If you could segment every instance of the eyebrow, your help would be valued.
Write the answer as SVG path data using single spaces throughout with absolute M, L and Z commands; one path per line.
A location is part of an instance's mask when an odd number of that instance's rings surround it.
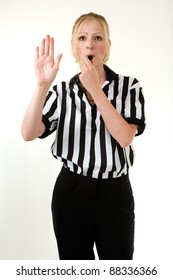
M 103 35 L 103 34 L 99 32 L 96 32 L 91 35 Z M 79 32 L 78 35 L 83 34 L 89 35 L 88 34 L 88 32 Z

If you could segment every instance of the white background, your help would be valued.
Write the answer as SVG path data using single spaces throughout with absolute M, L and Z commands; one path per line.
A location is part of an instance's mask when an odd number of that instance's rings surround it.
M 71 30 L 74 22 L 81 14 L 92 11 L 104 15 L 109 24 L 112 44 L 110 58 L 107 64 L 117 73 L 136 77 L 140 82 L 143 88 L 146 101 L 147 126 L 144 134 L 134 140 L 134 145 L 136 149 L 136 161 L 130 173 L 136 204 L 136 226 L 134 259 L 138 261 L 155 262 L 155 265 L 172 257 L 173 244 L 172 239 L 173 234 L 172 225 L 172 197 L 173 115 L 173 6 L 172 0 L 66 0 L 0 0 L 0 260 L 53 260 L 58 259 L 58 255 L 53 231 L 50 208 L 53 186 L 60 169 L 61 164 L 52 157 L 50 150 L 54 135 L 44 140 L 36 140 L 32 142 L 23 142 L 20 131 L 23 116 L 34 90 L 36 83 L 33 66 L 36 45 L 40 44 L 41 39 L 47 34 L 54 36 L 56 54 L 63 53 L 59 75 L 56 79 L 55 83 L 62 79 L 66 80 L 78 72 L 79 68 L 72 57 L 70 48 Z

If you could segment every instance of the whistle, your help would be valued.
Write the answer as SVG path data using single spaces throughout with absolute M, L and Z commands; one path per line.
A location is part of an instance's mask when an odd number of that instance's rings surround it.
M 88 58 L 91 62 L 93 58 L 93 55 L 89 55 Z

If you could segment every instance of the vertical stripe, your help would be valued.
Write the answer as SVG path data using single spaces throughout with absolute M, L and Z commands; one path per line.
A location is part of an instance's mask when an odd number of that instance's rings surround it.
M 89 166 L 87 174 L 88 176 L 92 176 L 93 171 L 95 163 L 95 143 L 96 127 L 95 121 L 96 119 L 96 109 L 94 106 L 92 109 L 92 115 L 91 113 L 92 117 L 91 126 L 92 131 L 91 138 L 90 155 L 90 159 Z
M 66 90 L 65 83 L 62 83 L 62 88 L 61 101 L 62 99 L 60 117 L 57 129 L 57 133 L 56 150 L 56 155 L 60 156 L 62 154 L 63 144 L 63 138 L 64 124 L 64 120 L 66 109 Z M 54 154 L 55 156 L 55 153 Z
M 130 112 L 130 116 L 135 118 L 136 116 L 136 91 L 137 90 L 133 89 L 131 91 L 131 101 L 130 108 L 131 108 Z
M 116 82 L 115 80 L 113 84 L 112 93 L 113 97 L 111 97 L 115 100 L 116 100 L 119 90 L 119 78 Z
M 107 164 L 107 159 L 106 148 L 105 131 L 105 127 L 104 122 L 102 117 L 100 117 L 100 137 L 99 135 L 100 139 L 100 151 L 101 149 L 100 153 L 101 161 L 100 170 L 98 176 L 98 178 L 101 178 L 103 173 L 105 173 L 106 168 Z
M 118 175 L 119 177 L 121 168 L 121 163 L 119 155 L 119 151 L 117 147 L 118 143 L 116 146 L 114 157 L 116 162 L 116 171 L 113 172 L 113 176 L 117 175 L 116 176 Z
M 145 101 L 144 103 L 144 97 L 142 92 L 142 88 L 140 88 L 139 100 L 141 107 L 141 116 L 138 115 L 138 118 L 142 120 L 144 123 L 145 119 L 145 114 L 144 107 L 145 109 L 144 105 Z
M 113 154 L 112 161 L 112 166 L 111 166 L 112 168 L 110 172 L 110 174 L 114 174 L 112 173 L 118 169 L 117 165 L 118 167 L 117 158 L 116 152 L 117 150 L 117 143 L 115 139 L 111 136 L 110 138 L 111 140 L 112 156 Z
M 57 102 L 57 97 L 55 93 L 54 94 L 51 92 L 49 92 L 48 96 L 47 96 L 45 105 L 43 109 L 43 114 L 47 117 L 49 118 L 50 115 L 51 117 L 54 113 L 56 109 L 57 111 L 56 100 Z
M 120 163 L 119 171 L 118 172 L 118 176 L 124 168 L 125 166 L 125 153 L 124 148 L 123 150 L 117 142 L 117 150 Z
M 87 114 L 86 121 L 86 131 L 85 146 L 85 150 L 83 162 L 83 173 L 86 177 L 88 171 L 90 158 L 90 154 L 91 140 L 91 107 L 89 111 L 88 109 L 86 113 Z
M 134 153 L 133 146 L 131 146 L 133 145 L 129 146 L 129 158 L 130 162 L 129 167 L 133 165 L 135 152 Z
M 122 96 L 123 82 L 124 80 L 122 76 L 120 74 L 119 78 L 118 89 L 116 97 L 114 103 L 115 101 L 116 106 L 116 110 L 121 114 L 122 110 Z
M 106 144 L 104 145 L 106 145 L 105 150 L 106 148 L 107 163 L 104 174 L 103 173 L 103 178 L 108 178 L 112 177 L 113 165 L 113 153 L 111 141 L 111 137 L 109 133 L 105 127 L 105 140 Z M 116 170 L 115 164 L 114 166 L 114 170 Z
M 104 88 L 104 92 L 105 91 L 107 90 L 107 94 L 106 91 L 105 94 L 106 94 L 109 101 L 115 99 L 115 88 L 117 88 L 117 82 L 116 84 L 114 80 L 111 84 L 105 86 L 107 87 Z M 118 91 L 119 90 L 116 90 L 116 95 Z
M 80 136 L 81 118 L 81 101 L 78 96 L 78 89 L 74 91 L 75 101 L 76 115 L 74 129 L 74 141 L 73 154 L 72 161 L 74 164 L 74 170 L 77 174 L 77 172 L 81 172 L 81 168 L 78 166 L 78 162 L 80 147 Z
M 73 152 L 74 148 L 75 138 L 75 129 L 76 113 L 76 109 L 74 92 L 71 90 L 70 89 L 71 106 L 71 114 L 69 122 L 69 131 L 68 148 L 68 153 L 67 157 L 69 161 L 72 161 Z
M 94 149 L 95 153 L 95 161 L 93 171 L 93 175 L 94 177 L 98 177 L 100 167 L 101 163 L 101 149 L 100 132 L 101 125 L 100 121 L 100 117 L 101 117 L 99 112 L 98 110 L 96 111 L 97 113 L 95 122 L 96 126 L 95 143 Z
M 49 111 L 48 110 L 48 114 L 47 112 L 44 117 L 48 119 L 51 124 L 49 129 L 50 131 L 54 131 L 56 129 L 58 118 L 58 110 L 56 109 L 57 107 L 57 99 L 55 99 Z
M 125 116 L 125 103 L 128 92 L 129 81 L 129 77 L 124 77 L 124 81 L 122 91 L 122 102 L 121 115 L 124 116 Z
M 62 158 L 65 159 L 69 159 L 67 158 L 70 139 L 69 138 L 69 127 L 71 115 L 72 108 L 71 104 L 71 100 L 69 96 L 70 95 L 70 91 L 68 86 L 66 84 L 66 112 L 64 116 L 64 127 L 63 132 L 62 136 L 63 134 L 62 145 Z
M 80 135 L 80 139 L 79 146 L 80 148 L 79 153 L 78 164 L 81 168 L 83 164 L 83 163 L 85 147 L 86 131 L 86 105 L 81 99 L 81 118 Z

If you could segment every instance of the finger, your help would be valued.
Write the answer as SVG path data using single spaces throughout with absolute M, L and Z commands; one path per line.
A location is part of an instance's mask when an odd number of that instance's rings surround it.
M 46 35 L 45 45 L 45 49 L 44 53 L 47 55 L 49 55 L 50 43 L 50 36 L 48 35 Z
M 45 51 L 45 39 L 42 39 L 41 44 L 39 50 L 39 54 L 40 56 L 44 55 Z
M 95 67 L 96 59 L 94 56 L 91 62 L 93 66 L 94 65 Z
M 59 69 L 59 65 L 62 57 L 62 54 L 59 54 L 56 58 L 54 66 L 54 69 L 58 70 Z
M 54 56 L 54 38 L 50 38 L 50 48 L 49 52 L 50 56 Z
M 91 69 L 92 61 L 89 60 L 88 57 L 85 57 L 83 62 L 84 62 L 85 67 L 89 68 L 90 69 Z
M 90 62 L 88 58 L 86 57 L 84 57 L 82 61 L 81 61 L 83 65 L 88 65 L 88 62 Z
M 35 60 L 38 60 L 39 58 L 39 47 L 37 46 L 35 50 Z

